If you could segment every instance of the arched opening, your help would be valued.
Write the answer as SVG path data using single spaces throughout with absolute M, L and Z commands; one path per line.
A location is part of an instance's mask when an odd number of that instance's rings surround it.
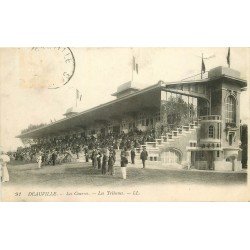
M 161 157 L 162 163 L 167 165 L 176 164 L 181 164 L 181 161 L 182 155 L 180 151 L 176 149 L 172 148 L 167 150 L 163 152 L 162 151 Z
M 230 156 L 226 158 L 226 162 L 230 162 L 231 164 L 231 170 L 234 171 L 235 171 L 235 164 L 236 156 Z
M 210 106 L 208 101 L 204 99 L 200 98 L 198 100 L 198 116 L 205 116 L 209 115 L 209 106 Z

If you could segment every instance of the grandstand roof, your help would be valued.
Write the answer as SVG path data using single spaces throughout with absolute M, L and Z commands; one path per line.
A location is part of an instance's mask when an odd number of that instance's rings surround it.
M 159 83 L 148 87 L 131 94 L 95 107 L 73 115 L 67 118 L 62 119 L 47 125 L 19 135 L 18 134 L 17 138 L 38 138 L 49 135 L 54 136 L 72 130 L 82 129 L 97 122 L 108 120 L 109 118 L 120 119 L 126 114 L 133 114 L 133 112 L 144 111 L 149 109 L 151 110 L 155 109 L 156 110 L 160 107 L 161 95 L 160 96 L 161 84 Z

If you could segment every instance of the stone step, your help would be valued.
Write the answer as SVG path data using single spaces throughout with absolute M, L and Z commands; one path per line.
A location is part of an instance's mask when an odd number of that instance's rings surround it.
M 174 136 L 178 136 L 178 131 L 172 131 L 172 135 Z
M 141 145 L 140 149 L 143 149 L 141 148 L 145 147 L 149 150 L 156 150 L 156 151 L 163 147 L 167 146 L 170 143 L 176 141 L 174 140 L 180 139 L 187 136 L 187 134 L 190 134 L 197 130 L 200 126 L 200 124 L 194 123 L 190 123 L 189 125 L 185 125 L 176 129 L 171 132 L 166 133 L 166 135 L 163 135 L 156 139 L 155 140 L 154 142 L 146 142 L 146 144 L 145 145 Z
M 168 139 L 168 142 L 172 142 L 176 140 L 173 139 Z
M 193 132 L 189 130 L 190 131 L 183 131 L 183 134 L 189 134 Z

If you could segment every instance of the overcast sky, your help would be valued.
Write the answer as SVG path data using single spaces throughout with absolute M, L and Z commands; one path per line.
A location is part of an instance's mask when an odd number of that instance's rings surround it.
M 78 110 L 81 111 L 108 101 L 115 99 L 110 95 L 115 92 L 118 85 L 131 80 L 132 58 L 134 55 L 139 66 L 139 74 L 134 79 L 138 87 L 142 88 L 156 83 L 160 80 L 169 82 L 173 81 L 177 81 L 194 74 L 200 73 L 201 61 L 199 57 L 203 53 L 205 57 L 216 55 L 209 60 L 205 60 L 206 70 L 219 66 L 227 66 L 226 62 L 227 48 L 114 48 L 71 48 L 75 58 L 76 63 L 75 72 L 71 80 L 64 86 L 58 89 L 50 89 L 33 86 L 31 87 L 23 87 L 22 82 L 24 77 L 26 81 L 33 81 L 29 71 L 25 68 L 25 76 L 23 76 L 23 65 L 29 65 L 29 58 L 30 49 L 1 49 L 0 50 L 0 56 L 1 112 L 1 145 L 4 150 L 14 150 L 18 146 L 22 145 L 19 139 L 14 137 L 30 124 L 50 123 L 50 119 L 55 120 L 61 119 L 67 108 L 75 106 L 76 88 L 83 94 L 82 102 L 78 103 Z M 239 70 L 242 78 L 246 79 L 247 59 L 247 48 L 231 48 L 231 68 Z M 247 93 L 243 92 L 241 98 L 241 106 L 246 108 L 241 110 L 241 116 L 242 120 L 246 121 L 248 116 L 248 109 L 249 105 L 248 100 Z M 51 65 L 55 67 L 49 70 L 62 70 L 56 65 Z

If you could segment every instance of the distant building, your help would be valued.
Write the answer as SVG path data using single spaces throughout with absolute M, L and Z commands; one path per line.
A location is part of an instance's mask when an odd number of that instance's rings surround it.
M 240 78 L 240 72 L 229 68 L 218 67 L 209 71 L 206 79 L 191 79 L 184 81 L 167 83 L 160 80 L 157 84 L 140 90 L 130 82 L 121 85 L 113 95 L 117 99 L 79 113 L 69 110 L 65 114 L 66 118 L 18 136 L 20 138 L 51 138 L 72 135 L 88 135 L 112 132 L 118 133 L 122 131 L 126 133 L 134 129 L 145 131 L 154 129 L 156 134 L 156 140 L 145 144 L 149 153 L 149 160 L 155 165 L 183 167 L 191 167 L 202 170 L 213 170 L 234 171 L 241 170 L 240 127 L 240 93 L 246 89 L 247 82 Z

